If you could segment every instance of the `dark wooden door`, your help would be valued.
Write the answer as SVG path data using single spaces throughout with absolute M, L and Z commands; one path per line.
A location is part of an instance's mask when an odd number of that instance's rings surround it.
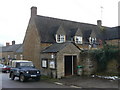
M 65 76 L 72 75 L 72 56 L 65 56 L 64 59 L 65 71 L 64 69 L 65 72 Z

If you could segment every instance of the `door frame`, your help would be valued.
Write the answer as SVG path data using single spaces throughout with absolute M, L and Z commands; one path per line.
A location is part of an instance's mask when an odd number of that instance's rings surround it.
M 75 56 L 76 58 L 76 64 L 77 62 L 77 54 L 65 54 L 63 58 L 64 70 L 64 76 L 66 76 L 65 73 L 65 56 L 71 56 L 72 58 L 72 74 L 70 75 L 74 75 L 74 61 L 73 63 L 74 59 L 73 57 Z

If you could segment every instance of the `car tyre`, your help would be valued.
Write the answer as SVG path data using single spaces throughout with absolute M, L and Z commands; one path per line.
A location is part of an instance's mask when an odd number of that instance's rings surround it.
M 15 77 L 14 73 L 10 73 L 10 76 L 11 80 L 14 80 Z
M 19 78 L 20 82 L 25 82 L 26 80 L 26 78 L 22 73 Z

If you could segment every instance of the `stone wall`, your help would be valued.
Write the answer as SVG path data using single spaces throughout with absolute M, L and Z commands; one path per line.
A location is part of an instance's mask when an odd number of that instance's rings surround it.
M 118 46 L 118 44 L 120 45 L 120 39 L 106 40 L 107 44 L 109 44 L 109 45 L 115 45 L 115 46 Z M 118 43 L 119 42 L 119 43 Z M 119 47 L 120 47 L 120 46 Z
M 56 53 L 41 53 L 40 66 L 41 74 L 44 75 L 51 77 L 56 78 L 56 68 L 54 69 L 52 69 L 48 66 L 50 65 L 50 61 L 52 61 L 52 60 L 56 62 Z M 42 60 L 47 60 L 47 67 L 45 68 L 46 67 L 42 67 Z M 53 59 L 51 56 L 52 54 L 54 57 Z M 57 66 L 56 65 L 56 67 L 57 67 Z
M 106 71 L 107 73 L 115 75 L 116 74 L 117 75 L 118 74 L 118 70 L 117 67 L 118 69 L 118 64 L 117 60 L 110 60 L 107 65 L 107 70 Z
M 80 55 L 80 50 L 75 46 L 72 44 L 70 44 L 67 46 L 58 53 L 57 54 L 57 78 L 60 78 L 65 76 L 65 74 L 64 67 L 65 69 L 64 65 L 65 67 L 64 62 L 64 56 L 68 55 L 69 57 L 69 55 L 72 56 L 76 56 L 77 58 L 77 65 L 80 65 L 81 63 L 79 53 Z
M 97 61 L 98 60 L 95 60 L 94 56 L 92 56 L 87 53 L 80 55 L 81 61 L 82 59 L 83 71 L 83 75 L 89 75 L 99 73 L 103 73 L 107 75 L 109 74 L 113 75 L 117 75 L 118 74 L 118 70 L 117 67 L 118 69 L 118 64 L 117 60 L 111 60 L 107 63 L 106 67 L 107 65 L 106 71 L 102 72 L 97 72 L 97 66 L 98 68 Z
M 33 20 L 31 19 L 30 18 L 30 22 L 29 22 L 25 37 L 23 43 L 23 51 L 24 59 L 25 59 L 33 61 L 34 65 L 38 68 L 40 69 L 40 37 L 37 31 L 37 29 Z
M 89 55 L 91 54 L 85 53 L 80 53 L 80 57 L 82 62 L 83 70 L 83 75 L 90 75 L 95 73 L 97 69 L 97 62 L 93 59 L 95 58 L 91 58 L 93 57 Z

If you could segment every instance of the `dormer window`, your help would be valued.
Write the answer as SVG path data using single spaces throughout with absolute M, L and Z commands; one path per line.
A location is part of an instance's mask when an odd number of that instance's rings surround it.
M 61 43 L 65 42 L 65 35 L 56 35 L 56 41 L 57 43 Z
M 89 37 L 89 43 L 91 44 L 95 44 L 96 42 L 96 38 Z
M 80 36 L 75 36 L 75 43 L 79 44 L 83 44 L 83 38 Z

